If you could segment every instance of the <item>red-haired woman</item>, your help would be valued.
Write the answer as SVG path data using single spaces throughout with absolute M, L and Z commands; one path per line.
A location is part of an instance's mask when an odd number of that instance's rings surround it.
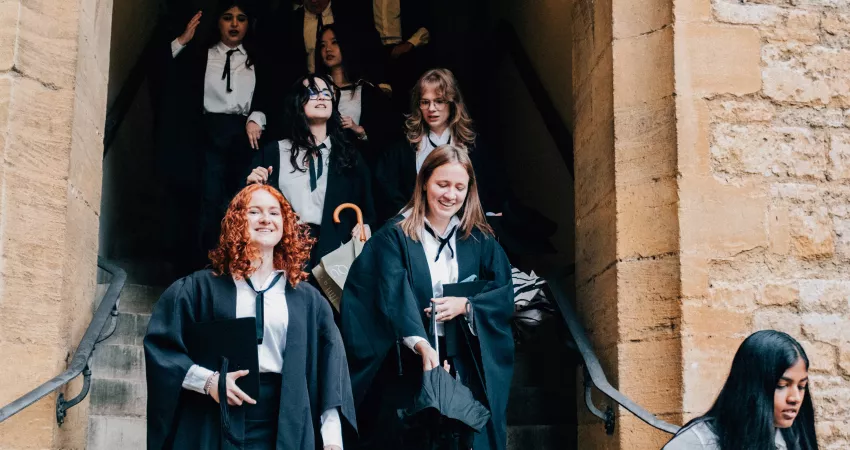
M 506 408 L 513 370 L 514 348 L 510 322 L 513 312 L 513 290 L 510 266 L 504 252 L 493 236 L 480 203 L 475 173 L 466 151 L 449 145 L 436 147 L 425 159 L 417 176 L 413 195 L 401 213 L 373 236 L 350 268 L 341 302 L 341 323 L 360 425 L 359 441 L 347 447 L 361 449 L 411 449 L 418 443 L 403 426 L 398 411 L 409 407 L 422 382 L 423 373 L 445 364 L 428 342 L 425 324 L 430 314 L 436 313 L 437 335 L 445 338 L 444 355 L 455 374 L 491 412 L 491 419 L 470 445 L 474 450 L 504 450 L 506 446 Z M 473 279 L 484 282 L 481 291 L 468 297 L 444 296 L 444 285 Z M 432 298 L 436 304 L 436 312 L 429 307 Z
M 343 345 L 328 303 L 310 284 L 301 282 L 308 276 L 301 270 L 309 256 L 312 243 L 305 226 L 299 225 L 292 209 L 279 192 L 266 185 L 255 184 L 242 189 L 231 202 L 224 218 L 218 247 L 210 253 L 213 268 L 196 272 L 179 280 L 167 289 L 155 306 L 144 342 L 148 390 L 148 449 L 212 449 L 229 448 L 221 430 L 243 430 L 243 448 L 260 450 L 282 448 L 341 450 L 343 422 L 356 427 L 349 378 Z M 187 352 L 184 337 L 185 328 L 194 323 L 255 316 L 262 325 L 262 336 L 257 347 L 260 377 L 259 398 L 251 398 L 236 386 L 235 379 L 247 375 L 247 371 L 220 373 L 194 363 Z M 226 398 L 220 398 L 217 388 L 219 377 L 226 377 Z M 230 404 L 230 413 L 221 418 L 218 402 Z M 224 419 L 231 422 L 224 427 L 219 424 Z M 257 298 L 262 300 L 262 308 L 257 307 Z

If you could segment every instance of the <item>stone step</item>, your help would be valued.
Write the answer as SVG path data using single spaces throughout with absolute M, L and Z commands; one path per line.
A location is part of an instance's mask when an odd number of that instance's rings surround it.
M 115 380 L 126 380 L 131 381 L 144 382 L 145 378 L 144 353 L 141 345 L 106 344 L 105 342 L 98 345 L 93 355 L 91 365 L 92 375 L 94 380 L 100 380 L 104 379 Z
M 544 425 L 575 424 L 577 420 L 575 410 L 576 401 L 574 390 L 556 389 L 544 387 L 515 387 L 511 388 L 507 411 L 507 424 L 512 425 Z
M 127 450 L 146 449 L 146 422 L 145 418 L 103 416 L 91 415 L 89 421 L 88 441 L 87 450 L 113 450 L 120 449 Z
M 103 378 L 103 379 L 93 379 L 90 394 L 91 401 L 90 406 L 90 414 L 104 416 L 129 417 L 144 418 L 146 414 L 146 406 L 147 390 L 145 381 L 135 381 Z
M 526 425 L 524 426 L 508 426 L 507 433 L 507 450 L 577 450 L 577 429 L 575 425 Z
M 132 345 L 141 346 L 143 341 L 150 318 L 151 314 L 140 314 L 121 312 L 117 318 L 117 325 L 115 331 L 109 338 L 99 345 Z
M 133 284 L 128 284 L 123 287 L 119 308 L 119 311 L 123 313 L 145 314 L 149 314 L 153 311 L 153 306 L 164 291 L 164 287 Z

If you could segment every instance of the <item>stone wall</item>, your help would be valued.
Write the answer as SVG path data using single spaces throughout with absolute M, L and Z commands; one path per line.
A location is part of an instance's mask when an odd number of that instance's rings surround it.
M 5 404 L 63 371 L 92 314 L 95 285 L 103 123 L 104 125 L 112 0 L 4 0 L 0 2 L 0 220 L 0 359 L 3 363 L 0 404 Z M 65 427 L 58 429 L 55 420 L 55 395 L 51 395 L 0 425 L 0 447 L 7 449 L 40 448 L 82 448 L 87 427 L 85 403 L 71 410 Z M 67 391 L 71 395 L 78 393 L 80 385 L 77 381 Z
M 786 331 L 803 342 L 812 361 L 812 384 L 822 448 L 843 449 L 850 445 L 850 327 L 850 128 L 850 2 L 839 0 L 758 0 L 746 3 L 733 0 L 675 0 L 677 118 L 679 134 L 680 209 L 683 310 L 684 410 L 687 418 L 705 411 L 721 387 L 734 351 L 745 336 L 754 330 L 770 328 Z

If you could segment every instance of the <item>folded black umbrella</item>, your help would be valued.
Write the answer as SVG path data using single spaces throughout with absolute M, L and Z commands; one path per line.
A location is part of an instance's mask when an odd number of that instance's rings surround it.
M 490 411 L 482 404 L 475 400 L 471 391 L 442 368 L 438 367 L 423 373 L 422 388 L 415 398 L 412 406 L 398 412 L 405 425 L 405 449 L 450 450 L 471 448 L 474 434 L 482 430 L 490 418 Z

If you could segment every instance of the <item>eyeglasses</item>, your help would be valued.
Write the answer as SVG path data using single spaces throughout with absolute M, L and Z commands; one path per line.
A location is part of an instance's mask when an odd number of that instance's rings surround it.
M 312 89 L 308 89 L 309 100 L 333 100 L 334 97 L 333 92 L 328 89 L 324 89 L 317 91 L 311 88 Z
M 440 110 L 444 109 L 450 101 L 442 98 L 432 100 L 422 99 L 419 101 L 419 105 L 420 109 L 429 109 L 433 102 L 435 109 Z

